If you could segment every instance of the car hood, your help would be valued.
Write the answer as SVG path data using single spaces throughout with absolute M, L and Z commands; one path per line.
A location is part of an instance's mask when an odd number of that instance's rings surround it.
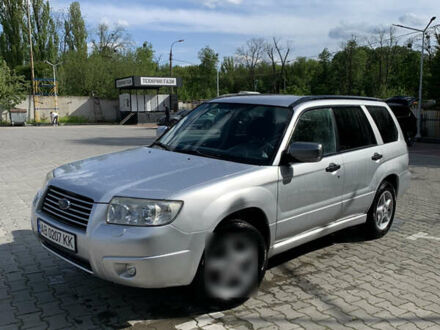
M 231 176 L 239 175 L 251 171 L 258 170 L 259 166 L 238 163 L 190 155 L 152 148 L 143 147 L 95 157 L 67 164 L 54 170 L 55 178 L 51 180 L 50 184 L 78 194 L 92 198 L 95 202 L 108 203 L 113 196 L 120 196 L 159 199 L 171 199 L 196 186 L 209 184 Z

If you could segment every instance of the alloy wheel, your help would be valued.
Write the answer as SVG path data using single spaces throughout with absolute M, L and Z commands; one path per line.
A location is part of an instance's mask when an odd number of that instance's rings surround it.
M 386 190 L 380 195 L 377 203 L 376 212 L 376 216 L 375 218 L 378 229 L 382 230 L 386 229 L 390 222 L 392 218 L 394 210 L 394 204 L 393 197 L 390 191 Z

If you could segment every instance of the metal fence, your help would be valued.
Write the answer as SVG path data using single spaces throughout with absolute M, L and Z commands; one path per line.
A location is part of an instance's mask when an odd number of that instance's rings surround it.
M 427 111 L 423 111 L 422 116 L 422 136 L 424 137 L 440 139 L 440 110 L 429 110 Z

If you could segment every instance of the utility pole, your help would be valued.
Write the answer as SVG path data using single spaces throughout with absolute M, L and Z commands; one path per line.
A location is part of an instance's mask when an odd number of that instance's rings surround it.
M 170 77 L 172 77 L 172 51 L 174 44 L 184 42 L 184 40 L 182 39 L 178 40 L 177 40 L 171 43 L 170 49 L 169 60 L 169 69 Z M 169 101 L 170 111 L 172 110 L 171 107 L 171 99 L 173 92 L 173 87 L 171 87 L 171 92 L 169 96 Z
M 423 69 L 424 59 L 425 39 L 425 35 L 427 30 L 431 24 L 436 18 L 437 17 L 432 17 L 429 22 L 423 30 L 398 24 L 393 24 L 394 26 L 415 31 L 422 33 L 422 43 L 420 63 L 419 89 L 419 96 L 417 114 L 417 131 L 416 138 L 419 139 L 421 138 L 421 112 L 422 100 L 423 78 Z
M 33 54 L 32 41 L 32 37 L 31 26 L 29 2 L 31 0 L 26 0 L 27 6 L 27 11 L 28 31 L 29 45 L 30 55 L 31 75 L 32 92 L 33 108 L 33 113 L 34 121 L 36 121 L 37 120 L 36 115 L 36 107 L 35 96 L 34 69 Z
M 63 62 L 58 62 L 60 63 L 53 64 L 47 60 L 45 60 L 45 64 L 46 63 L 52 67 L 53 73 L 54 88 L 55 104 L 55 111 L 59 110 L 58 109 L 58 103 L 57 99 L 58 89 L 56 77 L 56 67 L 62 63 Z
M 216 81 L 217 85 L 217 97 L 219 97 L 219 69 L 217 69 L 217 77 Z
M 218 63 L 216 72 L 216 85 L 217 93 L 217 97 L 219 97 L 219 79 L 220 67 L 220 63 Z M 219 54 L 217 53 L 216 52 L 217 59 L 218 61 L 218 58 Z

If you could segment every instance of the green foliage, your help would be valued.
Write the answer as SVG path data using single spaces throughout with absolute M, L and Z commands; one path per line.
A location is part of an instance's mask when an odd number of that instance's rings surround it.
M 133 50 L 129 50 L 122 54 L 117 52 L 109 56 L 106 50 L 102 52 L 95 51 L 88 57 L 84 57 L 78 56 L 76 51 L 68 52 L 62 57 L 63 64 L 58 71 L 59 87 L 59 95 L 83 95 L 96 96 L 108 98 L 117 98 L 118 92 L 114 86 L 114 80 L 121 77 L 133 75 L 156 75 L 157 65 L 153 60 L 154 53 L 151 44 L 145 42 L 143 46 Z
M 419 50 L 398 45 L 391 30 L 378 32 L 367 46 L 361 45 L 353 38 L 342 45 L 339 51 L 331 53 L 325 48 L 317 58 L 293 57 L 294 47 L 276 37 L 269 40 L 254 37 L 237 49 L 235 56 L 225 57 L 220 64 L 217 52 L 207 45 L 198 52 L 199 64 L 173 67 L 173 75 L 183 78 L 183 87 L 177 91 L 180 100 L 195 100 L 208 99 L 216 96 L 216 76 L 219 65 L 220 94 L 257 90 L 262 93 L 331 94 L 365 95 L 385 98 L 396 94 L 417 96 L 420 57 Z M 87 33 L 79 2 L 72 2 L 64 15 L 58 16 L 52 13 L 49 0 L 32 0 L 30 13 L 36 77 L 52 77 L 52 70 L 44 61 L 61 62 L 57 74 L 60 95 L 87 95 L 108 98 L 117 98 L 118 92 L 114 86 L 114 80 L 121 77 L 135 75 L 169 76 L 169 64 L 158 65 L 151 43 L 146 42 L 140 47 L 135 47 L 123 27 L 99 24 L 93 32 Z M 24 0 L 0 0 L 0 58 L 4 59 L 9 67 L 29 81 L 31 76 L 30 70 L 26 8 Z M 436 42 L 425 59 L 424 97 L 440 99 L 440 35 L 436 34 Z M 86 49 L 88 40 L 94 45 L 91 50 Z M 170 89 L 162 88 L 160 93 L 168 93 Z
M 87 118 L 80 116 L 65 116 L 59 118 L 59 123 L 62 124 L 80 124 L 87 123 L 89 122 Z
M 65 42 L 68 50 L 77 52 L 78 56 L 87 57 L 87 33 L 84 20 L 82 16 L 79 2 L 76 1 L 71 3 L 69 7 L 68 16 L 64 23 Z
M 19 103 L 25 99 L 26 88 L 26 84 L 24 80 L 23 76 L 16 75 L 14 71 L 10 70 L 5 61 L 0 59 L 0 108 L 8 110 L 14 107 Z
M 58 50 L 59 38 L 56 30 L 55 23 L 51 15 L 51 11 L 49 1 L 45 0 L 34 0 L 31 2 L 32 8 L 31 21 L 33 45 L 34 56 L 34 60 L 43 62 L 47 60 L 54 62 L 58 55 Z
M 440 102 L 440 51 L 437 51 L 437 52 L 433 59 L 432 58 L 431 69 L 431 75 L 429 81 L 429 86 L 428 90 L 429 96 L 435 99 Z
M 25 49 L 23 41 L 23 31 L 22 31 L 24 15 L 23 2 L 15 0 L 2 0 L 0 3 L 0 25 L 2 26 L 2 30 L 0 33 L 0 57 L 3 57 L 10 66 L 14 68 L 16 66 L 22 64 L 25 56 Z

